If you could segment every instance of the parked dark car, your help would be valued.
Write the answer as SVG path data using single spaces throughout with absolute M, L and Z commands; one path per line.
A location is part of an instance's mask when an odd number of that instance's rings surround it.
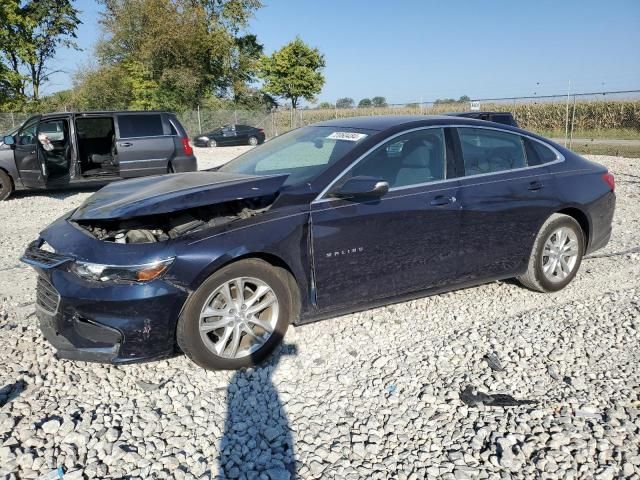
M 193 139 L 193 145 L 200 147 L 210 147 L 239 145 L 256 145 L 264 143 L 265 139 L 265 134 L 263 129 L 245 125 L 228 125 L 198 136 Z
M 534 290 L 552 292 L 562 289 L 575 277 L 583 256 L 606 245 L 610 237 L 615 204 L 614 179 L 607 169 L 539 136 L 523 130 L 465 118 L 377 116 L 334 120 L 294 130 L 242 155 L 217 170 L 129 180 L 108 185 L 45 229 L 21 258 L 37 270 L 37 313 L 45 336 L 57 349 L 58 357 L 119 363 L 171 356 L 176 344 L 197 364 L 210 369 L 233 369 L 258 363 L 280 342 L 290 323 L 299 324 L 405 299 L 513 277 Z
M 12 135 L 5 136 L 0 151 L 0 201 L 8 198 L 14 190 L 101 186 L 107 183 L 125 178 L 161 174 L 169 172 L 184 172 L 197 170 L 197 162 L 188 140 L 188 135 L 174 114 L 165 112 L 122 112 L 56 113 L 32 116 Z
M 511 126 L 518 127 L 518 123 L 510 112 L 500 112 L 478 111 L 470 111 L 468 112 L 457 112 L 447 113 L 446 115 L 489 121 Z

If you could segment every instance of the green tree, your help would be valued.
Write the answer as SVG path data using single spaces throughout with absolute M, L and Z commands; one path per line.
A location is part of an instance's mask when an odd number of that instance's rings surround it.
M 325 66 L 325 59 L 318 49 L 309 47 L 299 38 L 297 38 L 269 56 L 263 56 L 260 62 L 260 74 L 264 81 L 263 90 L 272 95 L 282 97 L 290 101 L 293 109 L 297 108 L 301 97 L 311 102 L 321 90 L 325 80 L 322 71 Z
M 456 100 L 452 98 L 445 98 L 441 99 L 436 99 L 434 102 L 434 104 L 441 104 L 456 103 Z
M 359 101 L 358 106 L 360 108 L 368 108 L 372 106 L 373 104 L 370 98 L 364 98 Z
M 339 98 L 336 102 L 336 108 L 346 109 L 355 107 L 354 106 L 354 101 L 352 98 L 346 97 L 342 97 L 344 98 Z
M 36 102 L 40 99 L 42 87 L 56 70 L 51 70 L 51 63 L 59 47 L 75 47 L 76 30 L 79 23 L 78 12 L 73 6 L 70 0 L 32 0 L 24 3 L 19 0 L 0 0 L 0 62 L 4 71 L 9 73 L 3 74 L 3 86 L 15 100 L 28 98 Z
M 470 102 L 470 97 L 466 95 L 462 95 L 458 100 L 459 103 L 463 103 Z
M 324 101 L 319 103 L 317 108 L 320 109 L 334 109 L 335 107 L 335 105 L 329 102 Z
M 91 72 L 81 71 L 76 77 L 78 103 L 87 104 L 89 108 L 102 108 L 103 102 L 114 101 L 114 108 L 161 108 L 181 111 L 203 103 L 214 97 L 227 98 L 242 102 L 245 95 L 252 97 L 246 101 L 253 102 L 256 95 L 248 88 L 255 79 L 258 61 L 262 53 L 262 48 L 255 36 L 242 34 L 249 19 L 255 10 L 261 6 L 259 0 L 100 0 L 105 9 L 100 21 L 105 38 L 96 47 L 97 64 Z M 104 92 L 95 92 L 90 86 L 100 82 L 100 78 L 105 80 Z M 124 103 L 125 107 L 115 107 Z
M 386 107 L 387 105 L 386 98 L 381 96 L 376 96 L 371 99 L 371 101 L 374 107 Z

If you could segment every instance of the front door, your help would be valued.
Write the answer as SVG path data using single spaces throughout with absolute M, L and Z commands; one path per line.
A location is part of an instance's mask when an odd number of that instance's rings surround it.
M 26 122 L 16 135 L 16 140 L 14 148 L 14 156 L 17 168 L 22 182 L 26 187 L 35 188 L 44 186 L 48 175 L 46 168 L 45 159 L 41 151 L 38 147 L 38 143 L 37 136 L 40 117 L 34 117 Z
M 170 131 L 170 126 L 163 121 L 162 114 L 158 113 L 124 113 L 116 115 L 116 157 L 121 177 L 132 177 L 168 173 L 169 158 L 174 154 L 174 141 Z
M 440 286 L 453 282 L 456 274 L 460 220 L 460 211 L 457 199 L 458 182 L 447 174 L 444 134 L 441 128 L 426 128 L 395 137 L 365 157 L 336 182 L 336 187 L 352 176 L 366 175 L 379 178 L 389 183 L 390 191 L 378 200 L 359 201 L 331 198 L 331 188 L 327 195 L 312 204 L 311 221 L 317 304 L 320 310 L 329 310 L 383 298 Z

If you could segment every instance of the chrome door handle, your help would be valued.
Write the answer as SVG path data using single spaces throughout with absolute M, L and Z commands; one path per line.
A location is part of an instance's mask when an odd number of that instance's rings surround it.
M 128 147 L 132 146 L 132 143 L 130 142 L 120 142 L 119 141 L 118 146 L 123 147 Z
M 430 205 L 433 206 L 444 206 L 456 202 L 456 198 L 451 196 L 438 196 L 431 200 Z

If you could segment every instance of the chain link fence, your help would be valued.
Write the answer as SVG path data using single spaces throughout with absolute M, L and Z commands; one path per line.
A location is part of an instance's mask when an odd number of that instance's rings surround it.
M 267 139 L 295 128 L 331 119 L 377 115 L 433 115 L 455 112 L 468 111 L 472 108 L 484 111 L 511 112 L 521 127 L 565 143 L 570 147 L 574 141 L 582 141 L 586 139 L 605 139 L 627 142 L 639 142 L 638 151 L 640 151 L 640 89 L 628 91 L 581 93 L 558 95 L 479 99 L 474 99 L 469 102 L 419 102 L 404 104 L 393 104 L 383 107 L 310 109 L 299 109 L 294 111 L 282 108 L 270 113 L 248 110 L 219 110 L 199 109 L 177 113 L 178 117 L 191 137 L 230 124 L 244 124 L 264 129 Z M 8 132 L 17 127 L 32 114 L 26 113 L 10 113 L 0 113 L 0 132 Z

